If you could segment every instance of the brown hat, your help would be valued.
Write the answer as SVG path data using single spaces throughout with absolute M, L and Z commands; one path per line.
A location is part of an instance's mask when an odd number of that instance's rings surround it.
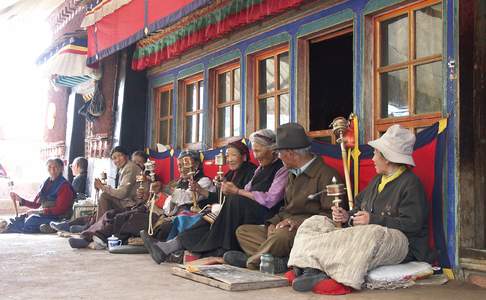
M 306 134 L 304 128 L 300 124 L 296 123 L 288 123 L 284 124 L 277 128 L 276 141 L 276 146 L 273 150 L 292 149 L 299 149 L 309 147 L 311 144 L 311 140 Z

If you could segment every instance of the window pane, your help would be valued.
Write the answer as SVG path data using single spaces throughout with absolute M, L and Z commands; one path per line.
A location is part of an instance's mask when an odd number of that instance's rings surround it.
M 171 111 L 171 106 L 172 90 L 168 90 L 170 91 L 165 91 L 160 94 L 160 117 L 166 117 L 170 115 Z
M 199 87 L 199 110 L 203 110 L 204 108 L 204 86 L 203 81 L 199 81 L 198 83 Z
M 381 66 L 390 65 L 406 61 L 408 58 L 408 15 L 403 15 L 381 22 L 380 26 L 381 32 Z
M 198 126 L 197 122 L 197 118 L 196 114 L 191 116 L 187 116 L 186 118 L 185 135 L 185 143 L 193 143 L 197 142 L 197 126 Z
M 289 69 L 289 54 L 290 53 L 286 52 L 279 55 L 278 54 L 279 64 L 279 89 L 287 89 L 289 86 L 289 80 L 290 76 Z
M 419 114 L 424 113 L 437 112 L 441 112 L 443 92 L 442 91 L 442 62 L 436 62 L 428 64 L 422 65 L 416 67 L 415 88 L 416 113 Z
M 240 68 L 238 68 L 234 70 L 234 99 L 232 100 L 239 100 L 240 98 L 240 90 L 241 86 L 240 77 Z
M 270 97 L 265 99 L 259 100 L 259 129 L 263 129 L 266 128 L 270 129 L 275 130 L 275 101 L 273 97 Z
M 202 136 L 204 129 L 203 130 L 204 122 L 204 116 L 201 112 L 199 115 L 198 113 L 199 119 L 198 117 L 199 121 L 198 139 L 197 141 L 199 142 L 203 140 Z
M 170 143 L 170 120 L 165 120 L 160 122 L 159 135 L 159 143 L 165 145 L 169 145 Z
M 380 78 L 381 82 L 381 117 L 384 118 L 390 117 L 409 116 L 408 100 L 407 102 L 408 94 L 408 69 L 404 69 L 387 73 L 381 74 Z
M 186 86 L 186 112 L 191 112 L 196 110 L 197 108 L 197 85 L 198 84 L 194 83 Z
M 259 94 L 264 94 L 273 91 L 275 88 L 275 77 L 274 70 L 275 72 L 274 63 L 274 59 L 275 58 L 272 57 L 259 61 Z
M 418 58 L 442 53 L 442 4 L 439 4 L 421 9 L 415 12 L 416 30 L 416 57 Z
M 233 117 L 234 123 L 233 132 L 233 136 L 240 136 L 240 119 L 241 115 L 240 106 L 239 104 L 233 106 L 233 113 L 234 113 Z
M 218 138 L 223 138 L 230 137 L 231 135 L 231 130 L 230 126 L 231 120 L 230 122 L 231 114 L 231 106 L 226 106 L 228 107 L 219 108 L 218 111 Z
M 284 94 L 279 96 L 280 104 L 280 109 L 279 124 L 285 124 L 290 122 L 290 107 L 289 94 Z
M 227 72 L 218 75 L 218 103 L 223 103 L 229 101 L 231 98 L 231 72 Z

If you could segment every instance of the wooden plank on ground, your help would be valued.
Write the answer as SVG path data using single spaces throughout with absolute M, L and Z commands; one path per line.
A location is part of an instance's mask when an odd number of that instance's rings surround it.
M 185 266 L 181 265 L 172 268 L 172 274 L 178 276 L 215 287 L 226 290 L 233 291 L 237 291 L 250 290 L 288 286 L 288 282 L 286 278 L 241 268 L 234 267 L 229 265 L 208 265 L 192 267 L 192 272 L 186 270 Z

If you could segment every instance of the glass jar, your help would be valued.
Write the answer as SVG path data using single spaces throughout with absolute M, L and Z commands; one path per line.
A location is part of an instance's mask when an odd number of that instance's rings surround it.
M 260 272 L 264 273 L 273 274 L 275 273 L 274 261 L 274 257 L 269 253 L 264 253 L 266 254 L 261 255 L 260 262 Z

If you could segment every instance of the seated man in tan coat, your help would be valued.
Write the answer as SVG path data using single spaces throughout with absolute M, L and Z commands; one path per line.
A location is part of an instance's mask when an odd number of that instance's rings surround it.
M 119 178 L 117 187 L 113 188 L 108 185 L 103 185 L 99 179 L 95 179 L 94 185 L 97 190 L 101 190 L 101 194 L 98 200 L 97 219 L 98 219 L 107 211 L 111 209 L 117 209 L 135 206 L 140 199 L 138 199 L 136 193 L 137 189 L 136 180 L 136 176 L 140 173 L 141 168 L 130 160 L 127 152 L 120 146 L 116 146 L 110 153 L 111 158 L 118 170 Z
M 268 252 L 274 256 L 275 273 L 284 273 L 287 269 L 287 262 L 297 229 L 304 220 L 314 215 L 322 215 L 331 216 L 332 198 L 323 193 L 311 201 L 307 196 L 319 192 L 331 183 L 333 177 L 340 181 L 338 173 L 333 169 L 325 164 L 320 157 L 316 156 L 310 152 L 311 142 L 302 126 L 296 123 L 289 123 L 281 126 L 277 129 L 276 148 L 280 158 L 289 171 L 288 184 L 285 191 L 284 204 L 279 213 L 267 221 L 265 225 L 242 225 L 235 232 L 240 245 L 245 253 L 237 251 L 230 251 L 225 253 L 224 258 L 225 262 L 231 265 L 253 269 L 258 269 L 261 255 Z

